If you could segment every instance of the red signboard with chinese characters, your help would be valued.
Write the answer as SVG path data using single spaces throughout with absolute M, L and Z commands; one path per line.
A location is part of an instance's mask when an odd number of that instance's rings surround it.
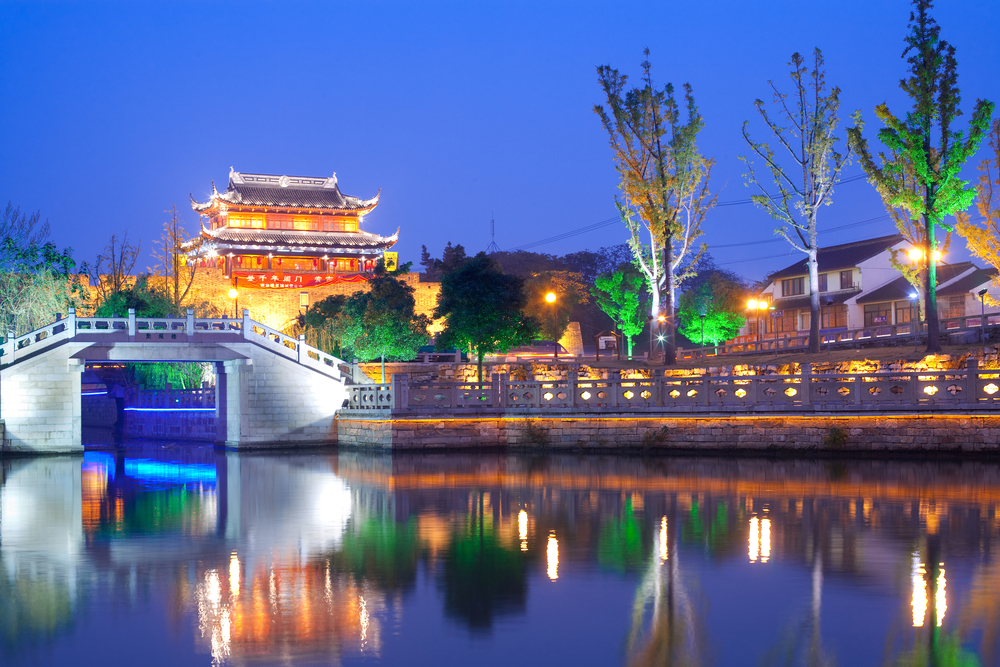
M 327 286 L 344 283 L 359 283 L 367 281 L 369 277 L 362 274 L 309 274 L 270 271 L 266 272 L 233 272 L 239 288 L 253 288 L 274 289 L 295 288 L 300 289 Z

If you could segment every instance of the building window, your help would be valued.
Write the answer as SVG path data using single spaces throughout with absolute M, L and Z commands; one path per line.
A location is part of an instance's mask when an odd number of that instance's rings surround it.
M 232 228 L 246 228 L 263 229 L 265 226 L 265 219 L 263 215 L 253 215 L 247 214 L 233 213 L 228 216 L 228 226 Z
M 827 329 L 847 328 L 847 306 L 844 304 L 831 304 L 830 306 L 821 306 L 821 329 Z
M 907 324 L 914 320 L 914 313 L 913 302 L 906 300 L 895 301 L 895 324 Z
M 319 229 L 319 223 L 311 218 L 297 218 L 299 217 L 293 219 L 293 229 L 299 231 L 314 231 Z
M 273 215 L 267 215 L 267 225 L 268 229 L 289 230 L 293 229 L 293 221 L 291 216 Z
M 939 304 L 939 312 L 941 318 L 952 318 L 965 316 L 965 295 L 958 295 L 940 299 Z
M 877 326 L 891 324 L 892 306 L 891 302 L 874 304 L 866 304 L 864 307 L 865 327 Z
M 804 286 L 804 277 L 800 277 L 796 278 L 782 280 L 782 296 L 786 297 L 790 296 L 801 295 L 805 293 Z
M 828 291 L 828 274 L 820 274 L 818 277 L 818 287 L 820 293 Z
M 856 287 L 853 276 L 853 270 L 846 270 L 840 272 L 840 290 L 855 289 Z

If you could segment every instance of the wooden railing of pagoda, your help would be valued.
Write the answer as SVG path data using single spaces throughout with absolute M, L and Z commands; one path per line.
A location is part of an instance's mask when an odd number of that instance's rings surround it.
M 980 370 L 973 360 L 966 369 L 941 371 L 816 374 L 807 371 L 798 375 L 724 376 L 589 379 L 571 377 L 565 381 L 513 381 L 505 374 L 494 374 L 488 382 L 410 382 L 407 374 L 396 374 L 391 384 L 348 386 L 348 409 L 381 410 L 403 413 L 487 413 L 499 411 L 612 413 L 623 412 L 707 412 L 712 413 L 769 412 L 901 412 L 951 410 L 1000 411 L 1000 370 Z
M 167 343 L 214 343 L 244 341 L 253 343 L 299 364 L 336 379 L 343 379 L 351 373 L 346 362 L 307 344 L 303 336 L 295 338 L 251 319 L 246 309 L 241 319 L 213 318 L 195 318 L 190 308 L 185 318 L 144 318 L 136 316 L 132 308 L 127 317 L 77 317 L 72 307 L 67 317 L 20 336 L 8 336 L 7 342 L 0 346 L 0 366 L 8 366 L 29 355 L 33 355 L 57 344 L 82 338 L 88 341 L 107 338 L 108 342 Z

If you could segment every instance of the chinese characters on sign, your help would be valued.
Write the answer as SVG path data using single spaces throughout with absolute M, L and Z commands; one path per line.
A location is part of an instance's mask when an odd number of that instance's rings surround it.
M 241 287 L 268 289 L 299 288 L 319 287 L 343 283 L 354 283 L 363 282 L 367 279 L 364 275 L 307 274 L 269 272 L 235 272 L 234 276 Z

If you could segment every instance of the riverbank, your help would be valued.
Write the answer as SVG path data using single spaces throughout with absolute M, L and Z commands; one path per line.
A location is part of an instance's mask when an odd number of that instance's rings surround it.
M 968 412 L 936 412 L 847 414 L 843 412 L 738 414 L 647 414 L 625 413 L 579 414 L 503 414 L 472 416 L 466 413 L 397 415 L 363 410 L 342 410 L 337 420 L 338 443 L 341 447 L 380 451 L 420 451 L 507 448 L 523 448 L 557 451 L 611 452 L 616 451 L 676 451 L 737 453 L 766 451 L 866 453 L 879 452 L 997 455 L 1000 451 L 1000 415 L 987 415 Z

